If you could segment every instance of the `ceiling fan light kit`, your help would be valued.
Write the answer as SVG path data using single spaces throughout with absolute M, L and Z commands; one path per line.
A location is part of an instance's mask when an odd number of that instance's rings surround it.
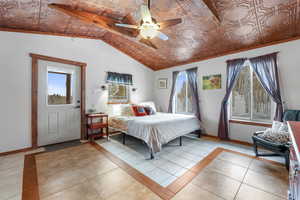
M 121 28 L 137 29 L 139 31 L 139 35 L 142 39 L 138 40 L 142 43 L 153 48 L 157 49 L 157 48 L 150 40 L 156 37 L 164 41 L 168 40 L 169 39 L 167 35 L 166 35 L 159 30 L 161 30 L 168 27 L 176 25 L 182 22 L 182 19 L 178 18 L 179 19 L 172 19 L 161 22 L 157 22 L 151 15 L 150 8 L 150 0 L 148 0 L 148 5 L 142 5 L 141 8 L 141 17 L 142 17 L 141 21 L 139 25 L 125 24 L 116 23 L 115 25 Z
M 158 35 L 159 26 L 156 24 L 152 22 L 151 23 L 147 22 L 144 22 L 140 28 L 140 35 L 145 39 L 152 39 Z

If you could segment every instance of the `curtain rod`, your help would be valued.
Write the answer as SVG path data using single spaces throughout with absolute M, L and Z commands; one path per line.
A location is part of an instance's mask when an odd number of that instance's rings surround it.
M 252 58 L 260 57 L 269 55 L 273 54 L 277 54 L 281 52 L 279 51 L 275 51 L 277 52 L 274 52 L 262 55 L 253 57 L 248 58 L 250 57 L 244 57 L 232 59 L 226 60 L 226 62 L 239 59 L 244 59 L 248 60 Z

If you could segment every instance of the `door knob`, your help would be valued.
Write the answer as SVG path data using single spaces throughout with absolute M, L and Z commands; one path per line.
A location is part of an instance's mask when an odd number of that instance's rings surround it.
M 81 108 L 80 107 L 80 105 L 76 106 L 75 105 L 75 109 Z

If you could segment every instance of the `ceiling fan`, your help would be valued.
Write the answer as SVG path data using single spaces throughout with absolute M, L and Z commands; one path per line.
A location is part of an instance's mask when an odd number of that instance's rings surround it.
M 182 22 L 182 18 L 177 18 L 163 21 L 161 22 L 157 22 L 156 19 L 151 16 L 150 9 L 150 0 L 148 0 L 148 4 L 146 5 L 142 5 L 141 8 L 141 15 L 142 19 L 138 25 L 115 23 L 115 27 L 116 26 L 123 28 L 135 29 L 139 31 L 139 35 L 138 38 L 140 39 L 139 41 L 147 45 L 156 49 L 158 48 L 150 41 L 150 40 L 156 37 L 159 38 L 164 41 L 169 39 L 169 37 L 165 34 L 160 31 L 161 30 L 168 27 L 176 25 Z

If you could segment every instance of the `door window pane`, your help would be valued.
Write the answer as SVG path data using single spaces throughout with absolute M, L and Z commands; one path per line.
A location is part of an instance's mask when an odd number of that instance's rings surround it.
M 255 73 L 253 71 L 253 119 L 256 120 L 271 120 L 271 100 L 269 96 L 265 90 L 262 86 Z
M 232 94 L 232 115 L 233 117 L 250 119 L 251 115 L 251 78 L 250 67 L 244 67 L 241 71 L 233 89 Z
M 48 72 L 48 105 L 53 105 L 70 104 L 72 103 L 71 84 L 71 74 L 56 72 Z

